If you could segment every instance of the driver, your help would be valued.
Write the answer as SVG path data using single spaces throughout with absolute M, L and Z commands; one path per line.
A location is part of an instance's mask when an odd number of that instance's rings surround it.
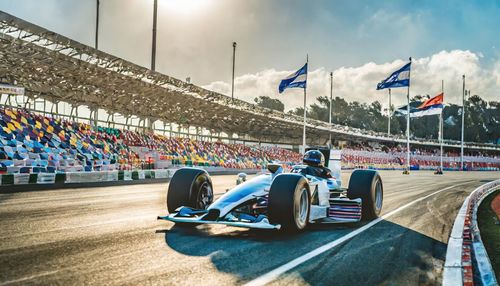
M 324 167 L 325 161 L 325 157 L 320 151 L 316 150 L 310 150 L 305 153 L 303 159 L 303 163 L 308 166 L 300 171 L 302 173 L 308 175 L 319 177 L 327 179 L 332 177 L 329 168 Z

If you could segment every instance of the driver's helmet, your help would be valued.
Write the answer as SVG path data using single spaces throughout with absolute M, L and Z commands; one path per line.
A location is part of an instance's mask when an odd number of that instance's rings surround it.
M 303 163 L 309 166 L 316 167 L 323 167 L 325 163 L 325 158 L 323 154 L 320 151 L 316 150 L 308 150 L 304 155 L 303 159 Z

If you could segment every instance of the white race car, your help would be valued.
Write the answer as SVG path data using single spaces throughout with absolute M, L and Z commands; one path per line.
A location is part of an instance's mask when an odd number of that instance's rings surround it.
M 300 231 L 306 228 L 308 224 L 325 223 L 349 223 L 377 218 L 381 212 L 383 200 L 383 186 L 381 178 L 377 171 L 371 170 L 354 170 L 351 176 L 348 189 L 341 188 L 340 170 L 336 173 L 337 177 L 327 178 L 309 175 L 308 166 L 302 165 L 294 166 L 290 173 L 285 173 L 279 164 L 268 164 L 269 173 L 256 176 L 239 184 L 214 201 L 213 185 L 209 175 L 204 169 L 190 168 L 181 168 L 175 172 L 170 182 L 167 195 L 167 207 L 170 215 L 157 218 L 183 224 L 221 224 L 238 227 L 292 231 Z

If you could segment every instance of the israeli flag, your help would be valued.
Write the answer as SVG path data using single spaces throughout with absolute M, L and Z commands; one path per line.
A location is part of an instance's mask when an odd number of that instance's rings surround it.
M 295 72 L 291 74 L 286 78 L 281 81 L 279 87 L 279 93 L 282 93 L 285 89 L 290 88 L 306 88 L 307 74 L 307 64 L 308 66 L 307 62 L 302 68 Z
M 411 62 L 410 62 L 398 70 L 392 73 L 388 78 L 381 82 L 377 85 L 377 90 L 388 88 L 406 87 L 409 86 L 410 82 L 410 74 Z

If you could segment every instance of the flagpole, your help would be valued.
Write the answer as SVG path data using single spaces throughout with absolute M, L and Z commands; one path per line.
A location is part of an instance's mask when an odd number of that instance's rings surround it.
M 440 119 L 439 133 L 440 147 L 440 167 L 441 173 L 443 170 L 443 135 L 444 131 L 443 120 L 444 104 L 442 110 L 441 108 Z M 444 80 L 442 80 L 442 89 L 443 99 L 444 97 Z
M 329 115 L 329 126 L 330 130 L 329 135 L 329 140 L 330 148 L 333 144 L 332 143 L 331 131 L 332 127 L 332 109 L 333 91 L 333 72 L 330 72 L 330 98 Z
M 411 69 L 411 65 L 410 66 L 408 77 L 409 81 L 408 83 L 407 96 L 407 133 L 407 167 L 408 173 L 410 170 L 410 122 L 410 93 Z M 411 56 L 409 59 L 410 63 L 410 65 L 412 61 L 412 60 Z
M 304 107 L 303 122 L 303 154 L 305 154 L 306 146 L 306 98 L 307 80 L 307 75 L 309 67 L 308 66 L 308 53 L 306 56 L 306 65 L 307 69 L 306 74 L 306 79 L 305 81 L 306 83 L 304 87 L 304 104 L 303 109 Z
M 235 68 L 235 52 L 237 44 L 236 42 L 233 42 L 232 47 L 233 45 L 233 50 L 232 67 L 232 76 L 231 93 L 231 97 L 232 103 L 234 100 L 234 86 Z
M 390 136 L 391 135 L 390 130 L 391 123 L 390 125 L 390 123 L 392 114 L 391 105 L 391 90 L 389 87 L 388 91 L 389 89 L 389 99 L 388 116 L 388 136 Z
M 463 93 L 462 112 L 462 117 L 461 136 L 461 169 L 463 172 L 464 164 L 463 152 L 464 146 L 464 127 L 465 109 L 465 75 L 463 75 Z

